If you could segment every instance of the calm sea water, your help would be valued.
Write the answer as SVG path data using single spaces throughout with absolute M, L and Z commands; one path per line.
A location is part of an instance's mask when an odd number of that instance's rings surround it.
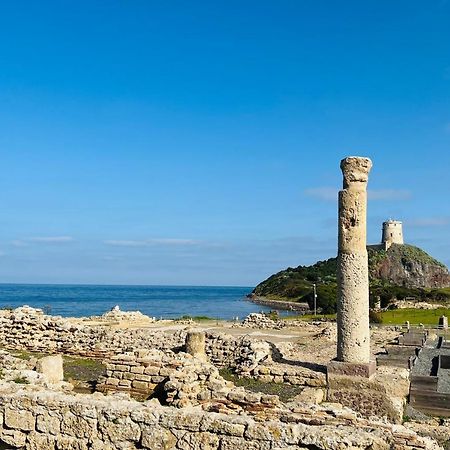
M 131 311 L 138 310 L 147 315 L 159 318 L 172 318 L 186 315 L 197 316 L 202 315 L 222 319 L 231 319 L 237 316 L 242 319 L 251 312 L 267 311 L 271 309 L 245 300 L 245 296 L 253 289 L 249 287 L 215 287 L 149 286 L 109 286 L 79 285 L 36 285 L 0 284 L 0 307 L 17 307 L 25 304 L 33 307 L 42 308 L 51 314 L 72 317 L 100 315 L 117 305 L 124 311 Z

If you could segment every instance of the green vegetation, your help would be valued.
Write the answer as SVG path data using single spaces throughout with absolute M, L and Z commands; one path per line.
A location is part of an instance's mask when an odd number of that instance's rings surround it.
M 29 381 L 24 377 L 18 377 L 14 379 L 13 378 L 13 382 L 15 382 L 17 384 L 29 384 Z
M 64 356 L 64 379 L 67 381 L 73 380 L 71 381 L 90 383 L 95 383 L 99 377 L 105 374 L 105 367 L 101 361 L 96 359 Z
M 11 352 L 12 356 L 13 356 L 19 359 L 25 360 L 29 360 L 34 357 L 37 358 L 41 358 L 50 354 L 46 353 L 38 352 L 33 352 L 25 350 L 15 350 Z
M 417 247 L 407 244 L 400 245 L 398 244 L 393 244 L 385 254 L 387 257 L 388 255 L 392 258 L 396 258 L 395 257 L 403 259 L 406 261 L 415 261 L 422 264 L 436 265 L 441 267 L 446 268 L 446 266 L 431 256 L 421 249 Z
M 425 325 L 437 325 L 440 316 L 444 315 L 449 316 L 450 314 L 450 309 L 446 308 L 430 309 L 411 309 L 397 309 L 385 311 L 381 313 L 382 317 L 382 323 L 387 325 L 392 324 L 403 324 L 407 321 L 409 321 L 411 325 L 417 325 L 421 323 Z
M 219 372 L 224 379 L 231 381 L 237 386 L 241 386 L 250 391 L 253 392 L 279 396 L 281 401 L 285 402 L 291 400 L 303 390 L 303 387 L 290 385 L 286 383 L 262 382 L 258 380 L 247 378 L 240 378 L 229 369 L 221 369 Z
M 182 316 L 173 320 L 183 320 L 202 321 L 212 321 L 217 320 L 208 316 L 196 316 L 184 315 Z
M 420 267 L 419 273 L 424 267 L 429 273 L 431 279 L 435 279 L 434 275 L 441 277 L 443 285 L 450 283 L 450 278 L 444 265 L 419 248 L 409 245 L 400 245 L 394 244 L 388 250 L 368 248 L 370 286 L 370 300 L 372 308 L 379 299 L 382 307 L 386 307 L 394 300 L 412 299 L 438 303 L 450 302 L 450 287 L 438 288 L 426 287 L 422 288 L 414 287 L 414 270 Z M 325 261 L 320 261 L 311 266 L 300 266 L 296 268 L 289 268 L 273 275 L 258 285 L 253 291 L 254 295 L 274 300 L 301 302 L 307 302 L 312 310 L 314 304 L 313 285 L 316 284 L 317 302 L 317 307 L 322 314 L 330 314 L 336 312 L 337 284 L 336 280 L 337 264 L 337 258 L 332 258 Z
M 383 315 L 381 312 L 373 311 L 375 310 L 370 310 L 369 313 L 369 322 L 372 323 L 382 323 L 383 321 Z
M 405 308 L 395 309 L 380 312 L 370 311 L 369 316 L 370 323 L 377 323 L 387 325 L 401 325 L 408 321 L 409 321 L 411 325 L 417 325 L 421 323 L 425 325 L 432 325 L 436 326 L 438 323 L 439 317 L 443 315 L 450 316 L 450 308 L 425 309 Z M 326 319 L 327 320 L 336 320 L 336 314 L 316 315 L 309 314 L 307 315 L 298 315 L 286 316 L 281 319 L 286 321 L 299 320 L 305 320 L 305 321 Z
M 105 367 L 101 361 L 96 359 L 67 356 L 63 356 L 64 374 L 64 380 L 69 381 L 75 385 L 75 390 L 79 392 L 93 392 L 96 383 L 99 377 L 105 375 Z M 49 355 L 48 353 L 40 352 L 33 352 L 25 350 L 15 350 L 10 352 L 12 356 L 20 359 L 27 360 L 34 358 L 38 359 Z M 27 380 L 21 381 L 19 378 L 13 381 L 19 384 L 26 384 Z M 3 374 L 0 369 L 0 378 L 2 378 Z

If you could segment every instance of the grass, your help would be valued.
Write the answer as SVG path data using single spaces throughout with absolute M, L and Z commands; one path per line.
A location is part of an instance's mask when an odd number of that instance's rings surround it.
M 183 315 L 183 316 L 173 319 L 176 320 L 189 320 L 201 322 L 202 321 L 213 321 L 217 319 L 207 316 L 197 316 Z
M 225 379 L 232 382 L 237 386 L 243 386 L 247 391 L 272 395 L 278 395 L 281 401 L 286 402 L 294 398 L 294 397 L 302 392 L 303 387 L 290 385 L 286 383 L 263 382 L 261 381 L 249 378 L 240 378 L 229 369 L 219 369 L 220 375 Z
M 105 374 L 105 367 L 101 361 L 96 359 L 67 356 L 63 356 L 64 380 L 73 382 L 76 385 L 85 386 L 84 390 L 88 391 L 92 390 L 99 377 Z M 39 358 L 37 359 L 50 355 L 47 353 L 34 352 L 23 350 L 17 350 L 10 353 L 15 357 L 24 360 L 29 360 L 34 357 Z M 14 380 L 16 383 L 23 384 L 20 381 Z
M 13 350 L 15 351 L 11 352 L 12 356 L 13 356 L 19 359 L 25 360 L 29 360 L 34 357 L 39 358 L 50 355 L 49 354 L 45 353 L 26 351 L 28 350 Z
M 22 377 L 16 377 L 13 381 L 17 384 L 29 384 L 29 382 L 26 378 Z
M 427 325 L 437 326 L 439 321 L 439 317 L 443 315 L 450 317 L 450 308 L 425 309 L 404 308 L 392 310 L 384 311 L 380 313 L 382 320 L 381 324 L 388 325 L 401 325 L 408 321 L 409 321 L 411 325 L 417 325 L 421 323 Z M 326 319 L 331 320 L 336 319 L 336 314 L 317 315 L 315 316 L 311 314 L 304 315 L 293 315 L 281 317 L 284 321 L 301 320 L 310 321 L 315 320 Z
M 78 382 L 94 383 L 101 376 L 105 374 L 105 367 L 101 361 L 96 359 L 73 357 L 64 356 L 64 377 L 65 381 L 74 380 Z
M 408 309 L 404 309 L 398 309 L 385 311 L 381 313 L 382 317 L 382 324 L 403 324 L 407 321 L 409 321 L 411 325 L 417 325 L 420 323 L 426 325 L 438 326 L 439 317 L 443 315 L 450 316 L 450 308 L 424 309 L 413 309 L 415 308 Z

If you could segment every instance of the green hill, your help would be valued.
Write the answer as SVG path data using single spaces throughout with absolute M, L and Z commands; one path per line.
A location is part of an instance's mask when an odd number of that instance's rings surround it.
M 445 265 L 436 260 L 419 248 L 409 245 L 402 245 L 394 244 L 387 251 L 379 249 L 368 248 L 370 288 L 370 298 L 372 303 L 380 299 L 384 307 L 394 299 L 404 299 L 408 297 L 425 300 L 442 302 L 450 301 L 450 274 Z M 277 300 L 285 300 L 303 302 L 308 302 L 312 307 L 313 297 L 313 284 L 316 284 L 318 305 L 324 313 L 330 313 L 335 311 L 336 306 L 337 286 L 336 281 L 337 261 L 335 257 L 324 261 L 320 261 L 310 266 L 299 266 L 295 268 L 288 268 L 271 276 L 256 286 L 252 293 L 253 296 Z

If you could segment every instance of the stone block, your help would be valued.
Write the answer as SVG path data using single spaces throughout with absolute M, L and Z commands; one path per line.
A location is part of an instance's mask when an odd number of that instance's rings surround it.
M 112 386 L 118 386 L 120 381 L 119 379 L 115 378 L 109 378 L 106 380 L 106 384 Z
M 144 372 L 144 367 L 142 366 L 136 366 L 131 368 L 131 372 L 137 374 L 143 374 Z
M 26 410 L 22 410 L 10 409 L 9 408 L 5 410 L 5 417 L 4 421 L 5 425 L 9 428 L 26 431 L 31 431 L 35 429 L 35 418 L 31 412 Z
M 160 368 L 156 366 L 146 366 L 144 370 L 144 374 L 151 375 L 159 375 L 160 371 Z
M 136 380 L 132 382 L 132 387 L 135 389 L 144 390 L 148 390 L 148 386 L 149 386 L 147 382 L 139 381 Z
M 37 431 L 44 433 L 55 435 L 59 434 L 60 430 L 60 421 L 58 417 L 51 416 L 47 413 L 37 415 L 36 422 L 36 427 Z
M 61 355 L 52 355 L 41 358 L 37 361 L 36 368 L 37 372 L 41 373 L 45 377 L 48 382 L 53 383 L 58 383 L 64 380 L 63 363 L 63 359 Z
M 148 449 L 152 450 L 156 449 L 165 450 L 170 450 L 175 448 L 177 442 L 177 438 L 168 430 L 164 429 L 160 427 L 156 428 L 155 427 L 151 428 L 150 427 L 143 430 L 141 443 L 142 447 Z
M 324 391 L 321 389 L 316 389 L 309 387 L 307 387 L 303 389 L 303 390 L 300 394 L 295 397 L 295 400 L 301 402 L 311 404 L 320 404 L 324 399 Z
M 371 361 L 367 364 L 363 364 L 351 363 L 339 361 L 330 361 L 327 367 L 327 374 L 328 378 L 333 375 L 344 376 L 358 377 L 367 378 L 371 378 L 376 372 L 376 361 Z
M 22 432 L 17 430 L 13 430 L 1 429 L 0 432 L 0 440 L 5 444 L 9 445 L 13 448 L 24 448 L 26 441 L 26 434 Z M 7 449 L 9 447 L 4 447 Z

